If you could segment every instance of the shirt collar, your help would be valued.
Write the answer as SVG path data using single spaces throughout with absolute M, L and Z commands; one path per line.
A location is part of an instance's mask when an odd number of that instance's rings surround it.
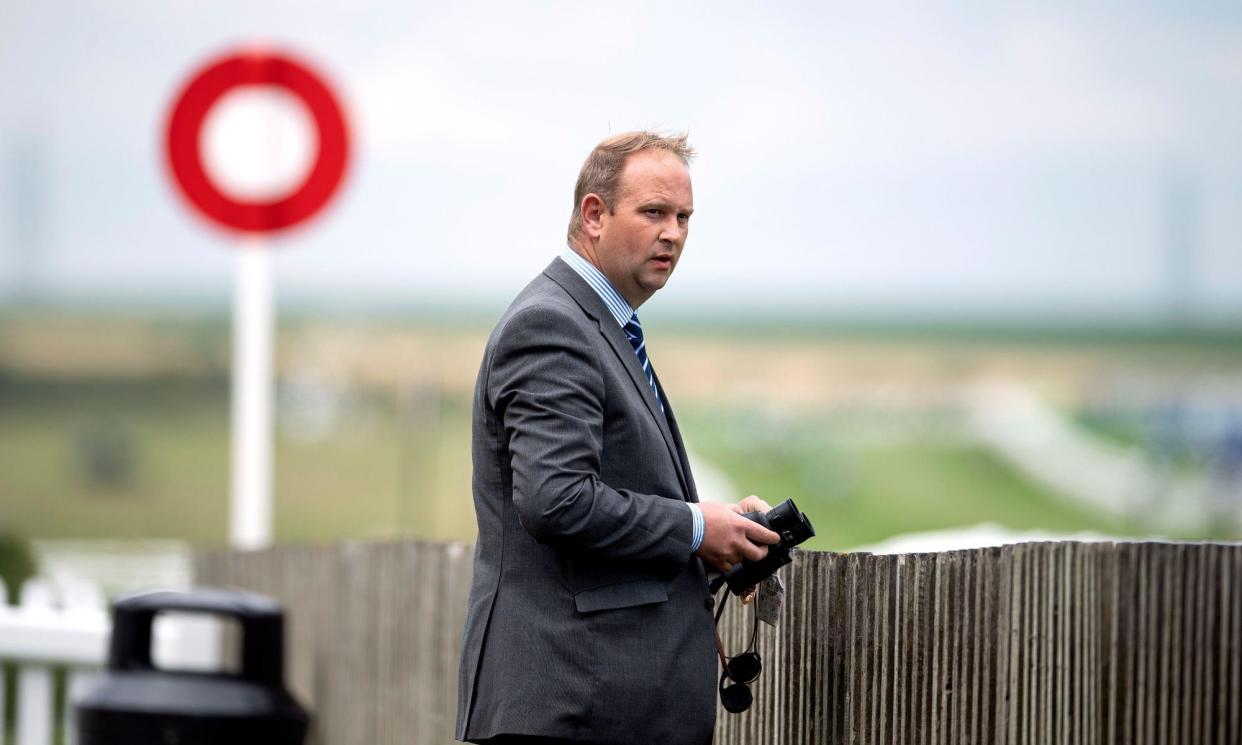
M 571 248 L 567 246 L 562 252 L 561 257 L 572 269 L 588 283 L 601 299 L 619 325 L 623 328 L 635 313 L 634 309 L 627 302 L 616 290 L 601 271 Z

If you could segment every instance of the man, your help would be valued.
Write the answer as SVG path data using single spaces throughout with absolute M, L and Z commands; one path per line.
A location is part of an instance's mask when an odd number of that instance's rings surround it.
M 687 139 L 636 131 L 608 138 L 594 149 L 579 173 L 569 231 L 569 247 L 520 293 L 501 318 L 486 345 L 473 402 L 473 484 L 479 535 L 460 666 L 457 738 L 474 742 L 573 742 L 698 745 L 712 741 L 717 675 L 712 614 L 704 563 L 722 572 L 745 558 L 758 561 L 780 537 L 738 514 L 768 506 L 754 496 L 735 506 L 699 502 L 673 410 L 652 367 L 635 310 L 667 282 L 681 255 L 693 206 Z

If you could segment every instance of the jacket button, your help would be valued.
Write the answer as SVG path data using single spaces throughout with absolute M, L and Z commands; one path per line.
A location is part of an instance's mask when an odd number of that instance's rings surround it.
M 715 606 L 715 599 L 711 596 L 707 596 L 705 599 L 705 606 L 709 611 L 713 611 Z

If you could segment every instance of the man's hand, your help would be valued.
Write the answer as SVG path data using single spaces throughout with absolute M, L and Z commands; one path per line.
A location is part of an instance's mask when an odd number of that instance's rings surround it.
M 708 563 L 726 573 L 743 560 L 758 561 L 766 557 L 767 545 L 779 543 L 781 536 L 740 515 L 744 512 L 770 509 L 760 498 L 751 496 L 734 506 L 702 501 L 699 506 L 704 519 L 704 539 L 697 553 Z
M 768 503 L 756 495 L 749 495 L 739 503 L 730 506 L 737 514 L 752 512 L 768 513 L 772 508 Z

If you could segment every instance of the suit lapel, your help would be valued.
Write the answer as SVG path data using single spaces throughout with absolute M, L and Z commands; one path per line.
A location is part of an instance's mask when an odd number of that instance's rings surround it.
M 681 465 L 685 484 L 688 488 L 688 501 L 698 503 L 699 498 L 688 460 L 688 453 L 685 447 L 673 409 L 666 397 L 664 402 L 668 423 L 673 439 L 677 456 Z M 663 386 L 655 372 L 653 367 L 652 371 L 660 390 L 664 390 Z
M 670 427 L 669 418 L 663 413 L 638 359 L 624 332 L 593 288 L 562 260 L 557 257 L 543 272 L 569 293 L 581 308 L 597 322 L 601 334 L 627 372 L 638 394 L 656 423 L 662 435 L 687 499 L 697 502 L 697 498 L 691 485 L 688 466 L 684 464 L 679 436 L 675 437 Z

